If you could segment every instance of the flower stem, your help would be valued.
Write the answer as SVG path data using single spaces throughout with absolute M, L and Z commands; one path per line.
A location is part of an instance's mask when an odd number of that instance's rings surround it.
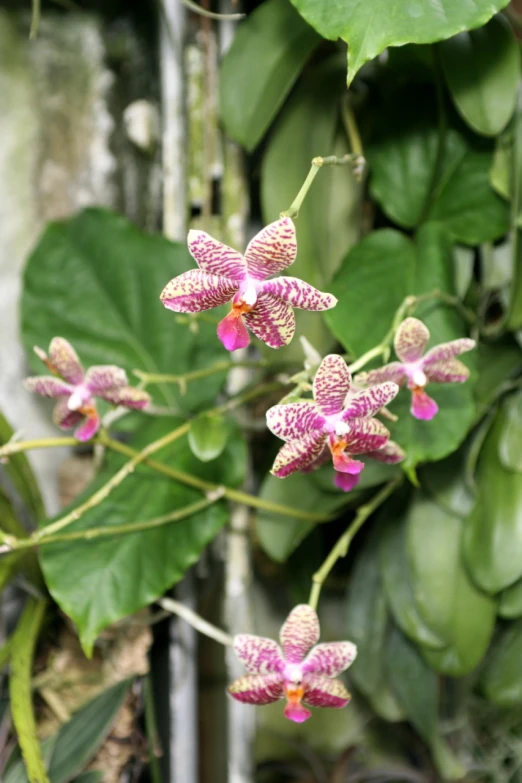
M 221 20 L 240 20 L 245 18 L 247 14 L 241 13 L 216 13 L 203 8 L 191 0 L 181 0 L 179 1 L 190 10 L 199 15 L 210 19 Z
M 195 630 L 225 646 L 231 646 L 233 643 L 233 637 L 207 621 L 195 612 L 181 603 L 171 598 L 166 597 L 158 600 L 159 605 L 170 613 L 176 614 L 192 626 Z
M 303 184 L 296 197 L 288 209 L 280 213 L 280 217 L 285 217 L 296 218 L 307 194 L 317 174 L 322 167 L 326 165 L 339 165 L 354 164 L 360 157 L 354 154 L 347 154 L 341 157 L 333 155 L 325 157 L 318 156 L 312 160 L 310 170 Z
M 364 523 L 371 515 L 395 490 L 402 481 L 402 477 L 398 477 L 391 481 L 370 501 L 366 504 L 360 506 L 354 520 L 344 533 L 338 540 L 320 568 L 312 577 L 312 587 L 309 600 L 309 604 L 313 609 L 317 609 L 319 599 L 322 587 L 331 571 L 338 559 L 346 556 L 351 542 Z
M 227 371 L 236 367 L 263 368 L 269 366 L 269 362 L 264 359 L 259 360 L 247 360 L 235 361 L 223 360 L 209 367 L 178 375 L 172 374 L 150 373 L 136 369 L 132 372 L 146 385 L 150 384 L 169 383 L 177 383 L 183 394 L 186 390 L 186 384 L 196 380 L 200 380 L 220 372 Z
M 79 441 L 75 438 L 71 436 L 69 437 L 63 437 L 47 438 L 24 441 L 18 441 L 12 440 L 0 447 L 0 460 L 21 452 L 40 449 L 70 446 L 78 445 Z

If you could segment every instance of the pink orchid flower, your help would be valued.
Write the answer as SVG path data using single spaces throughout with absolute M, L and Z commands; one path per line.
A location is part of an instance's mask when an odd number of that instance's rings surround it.
M 279 348 L 289 343 L 294 335 L 295 325 L 294 307 L 307 310 L 322 311 L 335 307 L 337 300 L 333 295 L 321 292 L 298 278 L 285 276 L 270 280 L 268 278 L 290 266 L 296 258 L 297 249 L 294 223 L 286 216 L 267 226 L 251 240 L 244 255 L 213 238 L 203 231 L 191 230 L 188 235 L 188 249 L 200 268 L 182 274 L 169 282 L 159 297 L 165 306 L 175 312 L 188 313 L 200 312 L 232 301 L 232 310 L 218 325 L 217 334 L 226 349 L 232 351 L 246 347 L 250 341 L 246 326 L 261 340 L 273 348 Z
M 393 362 L 371 371 L 359 374 L 356 379 L 360 384 L 369 385 L 384 381 L 393 381 L 399 384 L 407 383 L 407 388 L 412 391 L 411 412 L 416 419 L 431 420 L 438 413 L 438 404 L 426 393 L 425 388 L 429 382 L 440 383 L 463 383 L 469 378 L 469 369 L 455 357 L 474 348 L 476 343 L 473 339 L 463 338 L 435 346 L 423 355 L 430 336 L 428 328 L 418 319 L 410 317 L 402 322 L 395 335 L 394 345 L 395 353 L 401 362 Z
M 283 478 L 297 471 L 308 471 L 316 468 L 331 456 L 336 473 L 334 484 L 345 491 L 351 491 L 358 483 L 365 463 L 352 457 L 363 454 L 377 460 L 392 463 L 401 461 L 405 455 L 398 445 L 389 440 L 389 431 L 380 421 L 372 417 L 395 397 L 400 387 L 394 382 L 384 382 L 359 391 L 351 391 L 351 376 L 345 361 L 339 355 L 328 355 L 321 363 L 314 378 L 313 389 L 314 402 L 305 401 L 272 406 L 267 412 L 267 425 L 274 434 L 286 442 L 277 455 L 271 472 L 276 476 Z
M 48 356 L 43 350 L 35 346 L 34 351 L 54 375 L 27 378 L 23 383 L 29 391 L 58 400 L 53 412 L 53 422 L 62 429 L 67 430 L 79 425 L 74 434 L 79 441 L 87 441 L 95 435 L 101 424 L 94 397 L 100 397 L 116 405 L 120 405 L 135 409 L 143 409 L 150 403 L 150 397 L 146 392 L 129 386 L 125 371 L 117 366 L 107 365 L 93 366 L 85 372 L 74 349 L 66 339 L 56 336 L 51 342 Z
M 269 704 L 283 698 L 288 699 L 283 714 L 291 720 L 300 724 L 311 717 L 311 712 L 302 705 L 302 701 L 313 707 L 341 708 L 347 705 L 351 698 L 342 682 L 334 678 L 351 665 L 357 654 L 356 646 L 350 642 L 339 642 L 316 645 L 320 635 L 319 621 L 316 612 L 309 605 L 301 604 L 294 608 L 281 628 L 280 637 L 281 647 L 271 639 L 246 634 L 234 637 L 234 650 L 249 673 L 233 682 L 227 690 L 239 702 L 257 705 Z

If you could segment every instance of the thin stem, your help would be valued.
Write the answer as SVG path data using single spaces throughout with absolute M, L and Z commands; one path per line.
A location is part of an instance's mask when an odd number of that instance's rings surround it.
M 344 165 L 354 163 L 354 158 L 359 157 L 352 154 L 348 154 L 341 157 L 333 156 L 322 157 L 320 156 L 316 157 L 312 160 L 310 170 L 303 184 L 296 197 L 288 209 L 280 213 L 280 217 L 288 217 L 293 218 L 297 217 L 303 202 L 317 174 L 322 167 L 326 165 Z
M 437 47 L 432 47 L 432 51 L 434 56 L 434 67 L 437 112 L 438 118 L 438 134 L 436 155 L 425 203 L 424 203 L 419 223 L 420 224 L 427 221 L 433 202 L 434 196 L 442 174 L 444 164 L 447 130 L 447 120 L 444 96 L 444 89 L 441 65 Z
M 31 23 L 29 35 L 29 40 L 34 40 L 37 35 L 40 22 L 41 12 L 41 0 L 32 0 L 32 10 Z
M 226 14 L 216 13 L 203 8 L 191 0 L 181 0 L 179 1 L 190 10 L 206 18 L 218 20 L 240 20 L 245 18 L 247 14 L 241 13 L 230 13 Z
M 183 604 L 171 598 L 166 597 L 158 600 L 158 604 L 166 610 L 180 617 L 193 627 L 195 630 L 225 646 L 231 646 L 234 638 L 219 628 L 210 623 L 195 612 Z
M 359 131 L 355 114 L 350 105 L 348 95 L 342 105 L 342 119 L 354 157 L 353 164 L 353 172 L 357 181 L 361 182 L 366 168 L 366 161 L 361 137 Z
M 236 367 L 262 368 L 268 366 L 269 362 L 264 359 L 259 360 L 242 360 L 233 362 L 228 360 L 221 361 L 209 367 L 178 375 L 172 374 L 150 373 L 136 369 L 132 372 L 145 384 L 174 383 L 178 384 L 183 391 L 188 383 L 208 377 L 214 374 L 232 369 Z
M 72 437 L 59 437 L 39 439 L 24 441 L 9 441 L 0 448 L 0 460 L 21 452 L 40 449 L 71 446 L 75 446 L 79 444 L 78 439 Z
M 369 502 L 361 506 L 358 510 L 354 520 L 337 542 L 320 568 L 312 577 L 312 587 L 309 600 L 309 604 L 313 609 L 317 609 L 319 599 L 322 587 L 331 571 L 338 559 L 346 556 L 351 542 L 364 523 L 371 515 L 395 490 L 402 481 L 402 477 L 398 477 L 390 482 Z
M 371 360 L 383 354 L 385 348 L 381 343 L 367 352 L 360 357 L 348 366 L 349 371 L 353 374 L 363 367 Z

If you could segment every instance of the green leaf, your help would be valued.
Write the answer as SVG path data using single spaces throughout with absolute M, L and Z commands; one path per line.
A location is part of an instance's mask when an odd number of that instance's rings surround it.
M 378 528 L 379 542 L 380 570 L 384 589 L 390 610 L 396 623 L 407 636 L 418 644 L 436 648 L 445 647 L 445 641 L 431 629 L 420 613 L 416 605 L 406 547 L 406 519 L 404 515 L 405 497 L 389 502 L 381 514 L 381 520 Z
M 188 441 L 193 454 L 199 459 L 204 462 L 208 462 L 214 460 L 223 452 L 230 434 L 230 429 L 227 421 L 224 416 L 213 414 L 202 414 L 191 421 L 188 437 Z
M 343 63 L 337 55 L 330 57 L 304 75 L 278 120 L 263 159 L 261 173 L 261 196 L 263 216 L 266 223 L 277 219 L 281 211 L 287 209 L 294 200 L 308 173 L 312 159 L 318 155 L 343 154 L 349 151 L 346 140 L 339 133 L 339 102 L 344 86 Z M 348 249 L 357 240 L 359 233 L 360 184 L 356 182 L 348 166 L 325 167 L 318 174 L 303 204 L 296 222 L 298 253 L 296 261 L 291 270 L 292 274 L 324 290 Z M 323 353 L 331 348 L 332 341 L 320 314 L 296 311 L 298 333 L 308 337 L 314 346 Z M 302 360 L 298 343 L 295 339 L 290 348 L 280 349 L 278 356 L 284 359 L 289 355 Z
M 522 472 L 522 391 L 519 391 L 505 400 L 504 405 L 504 412 L 505 420 L 499 436 L 498 452 L 500 461 L 503 467 L 509 470 Z
M 440 651 L 423 648 L 422 653 L 428 663 L 438 671 L 449 676 L 461 676 L 470 672 L 477 666 L 486 652 L 493 631 L 495 616 L 495 602 L 476 588 L 471 581 L 461 560 L 460 545 L 463 522 L 458 517 L 451 515 L 420 492 L 412 504 L 408 514 L 408 550 L 414 593 L 419 611 L 433 630 L 448 642 L 448 647 Z
M 506 425 L 507 417 L 506 407 L 504 404 L 498 412 L 483 445 L 479 460 L 476 479 L 477 501 L 474 509 L 466 521 L 464 533 L 464 553 L 466 564 L 474 581 L 486 592 L 494 594 L 514 583 L 522 576 L 522 561 L 520 555 L 522 548 L 522 481 L 519 473 L 504 468 L 499 459 L 499 444 Z
M 321 40 L 315 31 L 301 17 L 287 0 L 269 0 L 255 10 L 238 28 L 232 44 L 221 65 L 220 84 L 220 102 L 221 114 L 228 134 L 251 152 L 264 135 L 310 56 Z
M 463 447 L 435 465 L 431 464 L 420 469 L 419 476 L 422 487 L 441 508 L 451 514 L 463 519 L 470 513 L 475 503 L 475 498 L 465 480 L 465 474 L 469 450 L 469 446 L 467 442 Z
M 501 237 L 508 230 L 508 205 L 492 189 L 489 180 L 493 149 L 491 142 L 463 133 L 455 127 L 449 127 L 442 136 L 438 119 L 435 96 L 428 85 L 424 84 L 420 87 L 391 92 L 379 114 L 379 122 L 375 134 L 366 150 L 371 172 L 370 190 L 388 217 L 403 227 L 413 228 L 426 221 L 435 220 L 443 223 L 455 240 L 464 244 L 474 245 Z
M 518 706 L 522 703 L 522 668 L 520 664 L 522 657 L 522 620 L 509 625 L 500 635 L 494 644 L 490 658 L 484 670 L 481 683 L 483 691 L 488 699 L 498 706 L 504 708 Z
M 477 403 L 479 415 L 484 415 L 495 400 L 505 383 L 522 370 L 522 351 L 511 335 L 507 335 L 502 338 L 491 343 L 480 342 L 478 346 L 478 376 L 475 388 L 475 396 Z
M 398 0 L 340 0 L 334 3 L 329 0 L 292 0 L 295 6 L 309 23 L 325 38 L 336 39 L 340 37 L 347 42 L 349 52 L 348 85 L 364 63 L 376 57 L 389 46 L 401 46 L 408 43 L 430 43 L 448 38 L 463 30 L 481 26 L 490 19 L 493 14 L 507 4 L 507 0 L 475 0 L 471 3 L 452 0 L 440 0 L 436 3 L 426 3 L 421 0 L 410 2 Z
M 227 521 L 226 505 L 221 501 L 181 521 L 130 534 L 52 544 L 41 547 L 40 559 L 48 588 L 59 605 L 76 623 L 84 650 L 90 656 L 96 636 L 105 627 L 149 604 L 181 578 L 188 568 L 199 559 L 203 550 Z M 67 528 L 67 532 L 119 525 L 140 520 L 148 520 L 185 507 L 202 498 L 200 492 L 184 486 L 145 467 L 140 467 L 109 495 L 108 500 L 90 510 Z M 215 482 L 236 485 L 243 480 L 245 459 L 244 443 L 238 433 L 229 443 L 220 460 L 204 465 L 192 455 L 186 442 L 179 440 L 162 451 L 161 459 L 164 463 Z M 176 427 L 178 419 L 157 419 L 140 430 L 133 445 L 138 449 Z M 80 504 L 109 479 L 125 461 L 120 455 L 109 454 L 104 467 L 97 479 L 75 503 Z
M 26 767 L 30 783 L 49 783 L 40 746 L 36 734 L 36 724 L 32 701 L 33 659 L 38 636 L 43 621 L 46 605 L 45 601 L 29 598 L 26 604 L 11 641 L 10 709 L 12 718 Z
M 407 296 L 424 294 L 438 290 L 454 295 L 453 261 L 452 248 L 445 231 L 439 224 L 431 223 L 421 227 L 414 242 L 397 230 L 383 229 L 373 232 L 350 251 L 330 289 L 339 298 L 339 304 L 326 316 L 332 331 L 350 353 L 358 356 L 380 343 L 390 328 L 396 311 Z M 421 461 L 441 459 L 458 447 L 463 440 L 474 418 L 473 377 L 463 384 L 429 385 L 429 392 L 439 404 L 439 412 L 434 422 L 422 422 L 413 418 L 409 412 L 409 393 L 404 389 L 390 409 L 400 416 L 399 421 L 389 427 L 393 437 L 407 452 L 407 465 L 412 466 Z M 414 314 L 423 320 L 431 330 L 431 345 L 451 340 L 464 336 L 463 324 L 455 309 L 434 300 L 424 303 Z M 473 354 L 464 356 L 464 361 L 473 366 Z M 357 312 L 357 317 L 346 316 Z
M 0 487 L 0 494 L 11 507 L 17 520 L 24 523 L 11 527 L 5 527 L 5 518 L 3 514 L 1 525 L 3 530 L 19 537 L 24 537 L 28 534 L 24 527 L 35 526 L 37 521 L 43 518 L 45 514 L 42 497 L 34 474 L 25 453 L 19 453 L 10 457 L 4 464 L 0 464 L 0 478 L 6 477 L 2 481 Z M 4 417 L 0 413 L 0 445 L 4 445 L 12 438 L 14 431 Z
M 508 22 L 502 15 L 495 17 L 485 26 L 474 30 L 461 32 L 440 45 L 441 62 L 450 93 L 457 109 L 463 118 L 473 130 L 486 136 L 496 136 L 503 130 L 514 112 L 520 75 L 520 55 L 518 45 Z
M 513 128 L 513 135 L 512 152 L 510 166 L 510 188 L 512 196 L 511 215 L 513 281 L 510 287 L 510 299 L 507 324 L 511 330 L 520 330 L 522 326 L 522 199 L 522 91 L 520 91 L 518 98 Z
M 120 365 L 130 374 L 134 368 L 152 372 L 181 373 L 208 366 L 224 355 L 212 324 L 197 322 L 198 333 L 177 322 L 177 316 L 164 308 L 159 299 L 162 289 L 171 278 L 195 266 L 184 245 L 170 242 L 161 236 L 144 233 L 122 216 L 100 209 L 89 209 L 68 221 L 50 224 L 28 262 L 25 273 L 22 301 L 22 336 L 28 352 L 36 344 L 46 349 L 53 336 L 60 335 L 72 342 L 86 366 L 105 363 Z M 183 410 L 193 410 L 214 399 L 226 376 L 218 374 L 190 387 L 190 394 L 183 396 L 175 385 L 150 386 L 156 400 L 160 405 L 178 406 Z M 32 367 L 42 373 L 42 363 L 32 356 Z
M 499 600 L 498 614 L 503 618 L 508 619 L 514 619 L 522 616 L 522 578 L 504 590 L 500 595 Z

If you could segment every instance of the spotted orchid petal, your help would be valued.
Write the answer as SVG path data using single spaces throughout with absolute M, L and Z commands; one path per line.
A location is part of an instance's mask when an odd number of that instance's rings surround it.
M 333 308 L 337 303 L 337 298 L 330 294 L 322 292 L 305 282 L 297 278 L 288 276 L 285 276 L 263 282 L 262 290 L 270 294 L 289 303 L 294 307 L 310 311 L 323 311 Z
M 247 269 L 245 260 L 241 254 L 203 231 L 197 230 L 191 230 L 188 234 L 187 242 L 189 251 L 202 271 L 212 275 L 217 275 L 240 281 L 246 276 Z
M 337 414 L 342 410 L 343 404 L 351 385 L 351 377 L 345 361 L 338 355 L 332 354 L 325 357 L 321 363 L 314 378 L 313 389 L 314 398 L 324 414 L 328 416 Z
M 98 431 L 101 423 L 101 420 L 95 409 L 93 412 L 86 416 L 84 423 L 79 426 L 75 431 L 74 435 L 79 441 L 85 442 L 91 439 Z
M 81 383 L 84 375 L 83 368 L 76 352 L 72 346 L 66 339 L 60 337 L 56 337 L 52 339 L 49 350 L 49 360 L 50 364 L 64 380 L 72 384 L 76 385 Z
M 294 440 L 302 438 L 305 434 L 313 430 L 320 430 L 326 422 L 325 418 L 321 413 L 317 405 L 307 402 L 301 402 L 274 406 L 267 411 L 266 416 L 267 425 L 274 435 L 286 441 Z
M 423 322 L 413 317 L 408 317 L 400 325 L 395 335 L 394 344 L 395 353 L 402 362 L 409 363 L 416 362 L 421 358 L 423 354 L 430 336 L 430 332 Z
M 399 390 L 399 386 L 393 382 L 387 382 L 378 384 L 367 389 L 357 392 L 350 397 L 344 411 L 342 417 L 344 421 L 354 418 L 367 418 L 373 416 L 380 410 L 391 402 L 395 397 Z
M 334 485 L 343 491 L 348 492 L 354 489 L 359 483 L 361 478 L 360 474 L 353 474 L 336 471 L 334 477 Z
M 127 376 L 125 372 L 122 368 L 112 365 L 101 365 L 89 367 L 85 375 L 84 384 L 92 395 L 97 395 L 107 390 L 122 387 L 128 384 Z
M 469 378 L 470 372 L 469 368 L 457 359 L 449 359 L 438 363 L 432 364 L 426 370 L 426 374 L 430 382 L 441 383 L 460 383 L 464 382 Z
M 264 705 L 272 703 L 282 698 L 284 694 L 283 688 L 284 682 L 281 674 L 277 673 L 263 675 L 258 675 L 254 674 L 246 675 L 235 680 L 228 688 L 228 692 L 232 697 L 240 702 L 257 705 Z
M 69 409 L 68 404 L 68 400 L 64 397 L 62 397 L 55 406 L 53 410 L 52 417 L 53 423 L 61 429 L 66 430 L 71 429 L 84 420 L 84 415 L 78 411 Z
M 308 473 L 313 471 L 330 461 L 331 453 L 327 445 L 326 444 L 322 451 L 315 460 L 300 471 L 303 473 Z
M 58 378 L 51 376 L 38 376 L 25 379 L 23 383 L 27 390 L 43 396 L 55 399 L 64 396 L 69 396 L 73 391 L 73 386 Z
M 302 665 L 302 672 L 322 675 L 328 677 L 336 677 L 353 663 L 357 654 L 357 648 L 352 642 L 334 642 L 320 644 L 313 648 L 306 658 Z
M 234 637 L 234 649 L 238 657 L 245 666 L 249 673 L 265 675 L 269 673 L 280 672 L 284 669 L 285 663 L 283 657 L 282 650 L 276 642 L 270 639 L 253 635 L 246 634 L 242 634 Z
M 440 344 L 429 350 L 424 357 L 422 363 L 422 368 L 427 373 L 432 366 L 441 362 L 447 361 L 465 352 L 472 350 L 476 344 L 474 340 L 466 338 L 461 338 L 456 340 Z
M 322 452 L 327 439 L 327 435 L 321 432 L 313 431 L 299 439 L 288 442 L 281 448 L 277 455 L 271 470 L 272 474 L 280 478 L 284 478 L 291 474 L 308 466 L 316 460 Z
M 244 315 L 245 321 L 250 330 L 269 347 L 276 349 L 288 344 L 292 340 L 295 330 L 295 317 L 292 307 L 286 302 L 267 293 L 261 293 L 258 297 L 255 307 Z
M 306 674 L 303 680 L 304 691 L 303 701 L 310 706 L 328 708 L 341 708 L 346 706 L 352 698 L 341 681 L 336 679 L 332 679 L 314 674 Z
M 250 242 L 244 256 L 249 276 L 258 280 L 263 280 L 283 270 L 292 264 L 296 260 L 297 248 L 294 223 L 290 218 L 284 217 L 264 227 Z
M 387 464 L 396 464 L 404 460 L 406 456 L 406 454 L 402 448 L 398 444 L 391 440 L 388 440 L 386 444 L 381 448 L 375 451 L 368 452 L 365 456 Z
M 281 629 L 280 634 L 280 640 L 285 659 L 291 663 L 301 663 L 310 649 L 317 643 L 320 635 L 320 631 L 319 620 L 317 614 L 313 608 L 307 604 L 299 604 L 291 611 Z
M 142 410 L 148 406 L 151 400 L 150 396 L 146 391 L 129 386 L 122 387 L 98 392 L 98 396 L 113 404 L 137 410 Z
M 439 410 L 437 403 L 428 395 L 424 389 L 420 388 L 415 388 L 412 392 L 411 404 L 410 411 L 415 418 L 422 420 L 432 420 Z
M 161 300 L 165 307 L 176 312 L 185 313 L 199 312 L 222 305 L 230 301 L 239 288 L 238 282 L 229 278 L 207 273 L 199 269 L 193 269 L 174 278 L 166 285 L 160 296 Z
M 382 422 L 375 418 L 368 419 L 354 419 L 347 421 L 348 431 L 342 436 L 342 440 L 346 442 L 346 450 L 351 454 L 363 454 L 368 452 L 377 450 L 385 445 L 390 435 L 389 431 Z
M 392 382 L 399 385 L 407 378 L 406 370 L 403 364 L 399 362 L 392 362 L 379 368 L 366 372 L 360 373 L 356 376 L 355 381 L 358 385 L 369 387 L 384 382 Z

